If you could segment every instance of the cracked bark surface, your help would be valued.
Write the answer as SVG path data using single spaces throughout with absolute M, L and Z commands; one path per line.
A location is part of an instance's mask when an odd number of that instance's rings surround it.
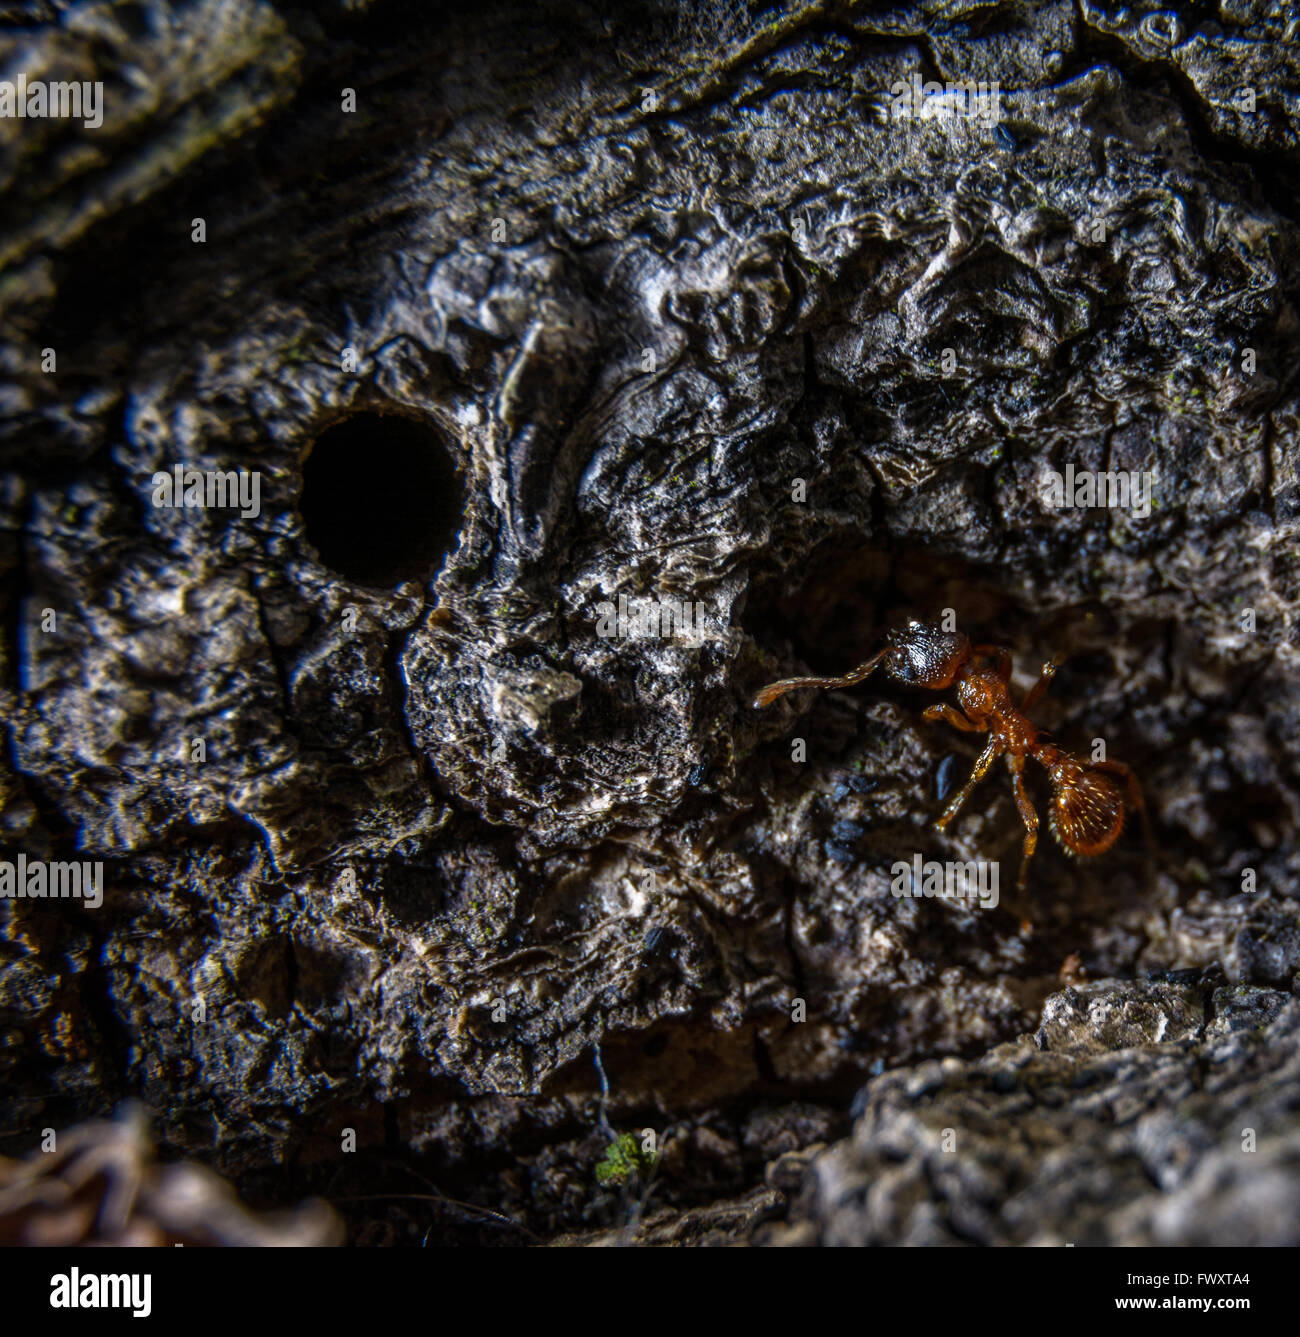
M 625 1208 L 593 1180 L 604 1147 L 592 1046 L 601 1043 L 615 1128 L 653 1127 L 667 1138 L 652 1204 L 699 1239 L 750 1237 L 754 1202 L 803 1239 L 1056 1238 L 1059 1202 L 1033 1197 L 970 1222 L 957 1189 L 921 1172 L 886 1212 L 833 1207 L 835 1176 L 873 1180 L 911 1071 L 943 1074 L 931 1111 L 983 1140 L 995 1195 L 1018 1182 L 981 1092 L 1020 1061 L 1066 1090 L 1047 1141 L 1092 1116 L 1063 1064 L 1136 1099 L 1166 1070 L 1222 1064 L 1223 1090 L 1256 1092 L 1273 1164 L 1294 1175 L 1294 1101 L 1264 1094 L 1294 1076 L 1287 1006 L 1248 1044 L 1193 1029 L 1106 1034 L 1112 1057 L 1035 1056 L 1022 1038 L 1060 1021 L 1061 964 L 1073 954 L 1121 1007 L 1149 971 L 1220 969 L 1226 987 L 1296 993 L 1300 799 L 1297 318 L 1297 32 L 1282 6 L 905 5 L 680 6 L 452 5 L 438 12 L 212 2 L 5 8 L 4 67 L 107 82 L 102 129 L 0 119 L 2 592 L 0 840 L 31 858 L 104 860 L 103 907 L 2 900 L 0 1150 L 141 1097 L 164 1147 L 222 1172 L 259 1205 L 431 1189 L 463 1206 L 379 1202 L 346 1210 L 353 1239 L 515 1240 L 498 1212 L 540 1237 L 586 1238 Z M 1141 776 L 1160 844 L 1075 863 L 1043 842 L 1029 891 L 986 911 L 890 894 L 895 859 L 1018 859 L 1020 830 L 1006 779 L 991 777 L 946 837 L 932 832 L 939 761 L 973 762 L 973 740 L 918 718 L 932 699 L 881 684 L 751 712 L 752 691 L 775 677 L 847 670 L 891 621 L 948 608 L 969 633 L 1011 648 L 1021 689 L 1055 651 L 1069 656 L 1035 718 L 1072 748 L 1100 738 Z M 426 555 L 444 497 L 427 496 L 429 524 L 394 523 L 395 579 L 361 584 L 344 567 L 365 557 L 336 515 L 322 536 L 305 477 L 322 434 L 348 424 L 376 450 L 413 423 L 464 493 L 443 554 Z M 1137 1195 L 1131 1137 L 1066 1143 L 1103 1181 L 1094 1232 L 1181 1240 L 1239 1210 L 1296 1239 L 1254 1170 L 1223 1171 L 1239 1109 L 1210 1091 L 1179 1175 Z M 175 464 L 261 472 L 261 514 L 152 507 L 150 478 Z M 1154 471 L 1152 514 L 1046 507 L 1042 469 Z M 912 79 L 998 81 L 1004 119 L 891 120 L 889 88 Z M 598 608 L 620 597 L 698 604 L 703 633 L 692 641 L 601 636 Z M 820 1144 L 803 1188 L 763 1189 L 764 1167 Z M 361 506 L 378 484 L 368 446 L 341 482 Z

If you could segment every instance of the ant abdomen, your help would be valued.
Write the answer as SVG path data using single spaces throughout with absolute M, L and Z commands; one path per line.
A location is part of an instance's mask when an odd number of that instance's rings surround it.
M 1053 793 L 1049 814 L 1050 827 L 1059 844 L 1070 854 L 1088 856 L 1104 853 L 1116 843 L 1123 829 L 1125 820 L 1125 792 L 1112 776 L 1085 763 L 1077 763 L 1052 772 Z

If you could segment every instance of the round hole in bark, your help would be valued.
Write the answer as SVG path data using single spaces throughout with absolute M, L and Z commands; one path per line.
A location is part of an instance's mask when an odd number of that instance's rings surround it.
M 302 512 L 306 536 L 324 564 L 354 583 L 388 589 L 409 579 L 427 579 L 434 575 L 455 544 L 463 516 L 463 487 L 444 441 L 436 431 L 405 417 L 363 412 L 330 427 L 316 440 L 303 466 Z

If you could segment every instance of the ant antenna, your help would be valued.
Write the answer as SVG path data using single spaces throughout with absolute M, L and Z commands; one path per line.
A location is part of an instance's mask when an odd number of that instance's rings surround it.
M 826 689 L 838 689 L 856 685 L 867 678 L 891 647 L 887 646 L 867 661 L 842 677 L 821 678 L 817 677 L 804 677 L 781 680 L 768 685 L 754 697 L 752 704 L 754 709 L 764 709 L 781 695 L 798 688 L 811 687 Z

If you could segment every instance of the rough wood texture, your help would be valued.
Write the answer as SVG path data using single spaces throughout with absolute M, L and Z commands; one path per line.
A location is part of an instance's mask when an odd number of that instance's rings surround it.
M 853 1138 L 814 1166 L 786 1228 L 820 1239 L 1054 1238 L 1060 1206 L 1048 1193 L 963 1223 L 962 1188 L 914 1175 L 907 1208 L 864 1217 L 837 1202 L 834 1176 L 872 1177 L 900 1099 L 990 1145 L 994 1200 L 1019 1181 L 986 1085 L 1022 1063 L 1061 1085 L 1041 1154 L 1062 1140 L 1107 1182 L 1094 1232 L 1193 1241 L 1272 1208 L 1262 1158 L 1214 1178 L 1239 1138 L 1234 1104 L 1207 1086 L 1179 1173 L 1153 1193 L 1132 1159 L 1174 1096 L 1114 1138 L 1072 1138 L 1097 1072 L 1118 1105 L 1211 1061 L 1234 1093 L 1294 1078 L 1294 1007 L 1203 1054 L 1206 1000 L 1169 988 L 1157 1007 L 1191 1008 L 1188 1030 L 1099 1031 L 1056 991 L 1070 955 L 1124 1008 L 1147 971 L 1214 968 L 1270 1000 L 1297 991 L 1300 656 L 1297 44 L 1285 7 L 1048 4 L 790 5 L 776 21 L 745 4 L 589 8 L 476 1 L 417 18 L 413 6 L 140 3 L 4 11 L 29 27 L 0 36 L 5 69 L 107 81 L 103 127 L 0 119 L 2 621 L 0 831 L 7 852 L 105 861 L 103 906 L 0 900 L 0 1129 L 6 1151 L 139 1095 L 166 1145 L 275 1200 L 435 1191 L 447 1201 L 351 1204 L 348 1224 L 364 1242 L 519 1238 L 497 1211 L 543 1239 L 618 1224 L 629 1206 L 594 1182 L 605 1144 L 592 1046 L 601 1041 L 612 1126 L 668 1137 L 648 1211 L 694 1210 L 685 1237 L 749 1235 L 766 1164 L 848 1134 L 852 1094 L 874 1073 Z M 1013 649 L 1021 688 L 1053 652 L 1070 656 L 1035 717 L 1072 747 L 1098 739 L 1142 776 L 1161 848 L 1128 837 L 1100 863 L 1071 863 L 1045 841 L 1027 898 L 1013 892 L 1021 829 L 1000 767 L 945 837 L 932 832 L 937 764 L 973 761 L 972 739 L 918 717 L 925 700 L 882 685 L 750 711 L 753 690 L 777 676 L 848 669 L 893 618 L 948 609 L 970 633 Z M 891 864 L 914 855 L 1002 860 L 1002 904 L 988 911 L 891 895 Z M 155 508 L 151 478 L 174 465 L 261 473 L 260 512 Z M 1154 472 L 1152 511 L 1050 508 L 1042 469 Z M 892 119 L 889 89 L 912 79 L 998 81 L 1003 118 Z M 602 636 L 601 606 L 624 597 L 698 607 L 695 638 Z M 1056 1026 L 1139 1057 L 1037 1058 L 1020 1035 Z M 1295 1188 L 1295 1101 L 1274 1100 L 1258 1136 Z M 888 1068 L 939 1074 L 924 1094 Z M 1261 1233 L 1296 1243 L 1294 1215 Z

